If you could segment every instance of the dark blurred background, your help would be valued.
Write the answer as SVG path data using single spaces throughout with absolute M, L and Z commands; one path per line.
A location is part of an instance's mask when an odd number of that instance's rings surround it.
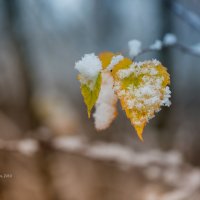
M 139 141 L 133 128 L 120 107 L 118 117 L 107 131 L 99 132 L 95 131 L 92 119 L 87 119 L 86 109 L 82 99 L 77 78 L 77 72 L 74 68 L 74 64 L 86 53 L 107 51 L 120 52 L 128 56 L 128 40 L 137 39 L 142 41 L 144 47 L 153 43 L 156 39 L 160 39 L 168 32 L 174 33 L 180 42 L 186 45 L 192 45 L 200 43 L 200 0 L 177 0 L 173 1 L 167 0 L 0 0 L 0 138 L 4 140 L 12 140 L 30 137 L 35 138 L 49 134 L 54 137 L 77 135 L 86 137 L 90 141 L 113 142 L 121 144 L 140 151 L 146 151 L 157 148 L 161 151 L 176 150 L 182 154 L 185 161 L 196 167 L 200 167 L 200 77 L 200 57 L 195 57 L 173 49 L 167 49 L 161 52 L 144 54 L 136 59 L 140 60 L 156 58 L 167 67 L 171 75 L 172 106 L 161 111 L 146 127 L 144 133 L 144 144 Z M 10 180 L 0 180 L 0 199 L 27 199 L 67 199 L 72 200 L 119 199 L 145 199 L 138 196 L 134 198 L 131 192 L 135 185 L 142 186 L 140 177 L 135 179 L 139 182 L 134 183 L 129 172 L 123 172 L 119 170 L 77 155 L 65 154 L 50 152 L 45 149 L 35 156 L 28 157 L 12 152 L 0 152 L 0 172 L 12 173 L 14 177 Z M 121 185 L 110 186 L 116 181 L 120 181 Z M 96 184 L 98 189 L 94 188 L 90 190 L 90 186 Z M 188 12 L 192 17 L 188 18 Z M 105 173 L 106 178 L 102 178 Z M 117 192 L 121 193 L 113 196 Z

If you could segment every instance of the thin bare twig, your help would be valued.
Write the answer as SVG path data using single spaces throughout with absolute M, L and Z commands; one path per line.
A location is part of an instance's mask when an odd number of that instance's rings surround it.
M 200 57 L 200 51 L 195 51 L 195 49 L 193 47 L 187 46 L 177 42 L 178 43 L 176 43 L 172 45 L 166 45 L 162 44 L 164 45 L 159 49 L 154 49 L 149 46 L 149 47 L 143 49 L 135 56 L 134 56 L 132 60 L 135 60 L 138 56 L 142 55 L 144 55 L 142 54 L 158 51 L 156 52 L 161 51 L 168 48 L 172 48 L 177 49 L 185 53 L 189 54 L 193 56 Z

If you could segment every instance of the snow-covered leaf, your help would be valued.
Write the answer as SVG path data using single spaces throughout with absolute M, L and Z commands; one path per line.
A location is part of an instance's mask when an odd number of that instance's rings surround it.
M 119 62 L 119 63 L 114 66 L 111 73 L 112 73 L 112 75 L 114 78 L 115 80 L 117 72 L 122 69 L 126 69 L 130 67 L 129 66 L 132 64 L 132 60 L 128 58 L 125 57 L 124 59 Z
M 94 116 L 95 122 L 95 128 L 98 130 L 103 130 L 109 127 L 113 120 L 116 118 L 117 114 L 117 110 L 116 105 L 117 101 L 117 97 L 114 92 L 113 88 L 113 84 L 114 84 L 113 78 L 110 72 L 102 72 L 102 83 L 100 92 L 99 97 L 97 101 L 95 106 L 96 110 L 93 116 Z
M 161 105 L 170 106 L 169 96 L 170 98 L 170 91 L 168 86 L 167 86 L 170 82 L 169 75 L 167 72 L 166 68 L 162 66 L 160 62 L 156 60 L 151 60 L 153 61 L 148 61 L 136 63 L 133 63 L 129 66 L 119 70 L 115 73 L 115 82 L 114 89 L 117 95 L 121 102 L 122 107 L 125 111 L 127 116 L 136 130 L 138 135 L 141 140 L 143 140 L 142 136 L 143 130 L 146 124 L 150 119 L 154 117 L 155 112 L 159 112 Z
M 124 57 L 120 54 L 115 54 L 111 52 L 103 52 L 98 57 L 93 54 L 86 54 L 81 60 L 76 63 L 75 68 L 81 73 L 77 76 L 81 84 L 81 92 L 88 110 L 88 115 L 89 117 L 94 104 L 96 108 L 94 115 L 96 130 L 102 130 L 108 128 L 117 115 L 116 103 L 118 98 L 120 100 L 123 110 L 125 110 L 127 116 L 130 120 L 136 131 L 140 139 L 143 140 L 142 136 L 143 130 L 146 124 L 161 108 L 161 106 L 170 106 L 171 103 L 169 99 L 172 95 L 168 86 L 170 83 L 170 78 L 166 68 L 157 60 L 153 60 L 141 62 L 133 62 L 131 59 Z M 160 48 L 160 42 L 157 41 L 152 48 Z
M 116 105 L 117 101 L 117 97 L 115 94 L 113 89 L 114 81 L 110 71 L 114 66 L 115 65 L 123 59 L 123 56 L 119 55 L 115 55 L 114 53 L 110 52 L 104 52 L 99 55 L 99 59 L 100 59 L 102 63 L 102 67 L 104 71 L 102 73 L 102 83 L 100 93 L 97 101 L 95 106 L 96 110 L 93 116 L 94 116 L 95 122 L 95 128 L 98 130 L 103 130 L 109 127 L 110 125 L 116 117 L 117 115 L 117 110 Z
M 116 117 L 117 115 L 117 110 L 116 105 L 117 101 L 117 97 L 113 89 L 114 81 L 113 76 L 111 76 L 115 73 L 116 69 L 120 69 L 127 65 L 127 63 L 132 63 L 132 61 L 126 58 L 125 58 L 120 54 L 115 54 L 111 52 L 104 52 L 99 55 L 99 57 L 102 63 L 102 69 L 103 67 L 102 76 L 102 84 L 100 93 L 96 105 L 96 110 L 94 114 L 95 124 L 96 129 L 99 130 L 103 130 L 109 127 L 110 125 Z
M 98 98 L 101 86 L 101 74 L 100 72 L 95 82 L 93 87 L 90 86 L 90 81 L 89 81 L 85 84 L 81 84 L 81 92 L 84 99 L 84 101 L 87 107 L 88 117 L 90 118 L 91 111 L 96 102 Z M 81 76 L 78 77 L 81 79 Z
M 84 55 L 84 57 L 75 64 L 75 70 L 76 68 L 79 72 L 78 78 L 81 84 L 81 92 L 84 99 L 84 101 L 87 107 L 88 113 L 88 117 L 90 117 L 90 114 L 92 109 L 96 102 L 97 101 L 100 90 L 101 84 L 101 74 L 102 64 L 99 58 L 93 53 L 89 54 Z

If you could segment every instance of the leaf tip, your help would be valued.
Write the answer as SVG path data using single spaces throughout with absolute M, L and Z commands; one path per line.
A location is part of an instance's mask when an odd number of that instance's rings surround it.
M 140 140 L 143 141 L 143 135 L 142 137 L 143 133 L 143 132 L 145 124 L 141 124 L 143 125 L 134 125 L 134 127 Z
M 91 116 L 91 111 L 89 110 L 87 112 L 89 120 Z

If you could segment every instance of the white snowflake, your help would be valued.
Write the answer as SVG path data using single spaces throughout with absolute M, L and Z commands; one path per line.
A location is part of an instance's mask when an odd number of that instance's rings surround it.
M 116 55 L 118 56 L 113 56 L 111 61 L 107 68 L 106 69 L 110 71 L 111 70 L 112 70 L 114 66 L 118 64 L 120 61 L 124 59 L 125 58 L 121 55 Z
M 129 49 L 129 53 L 130 57 L 133 57 L 137 55 L 141 52 L 141 47 L 142 45 L 140 41 L 138 40 L 134 40 L 136 39 L 129 41 L 128 43 Z
M 165 34 L 165 35 L 163 39 L 163 44 L 166 46 L 170 46 L 176 44 L 177 40 L 177 38 L 174 34 L 170 33 L 169 33 Z
M 162 48 L 162 41 L 158 40 L 156 40 L 151 46 L 150 44 L 150 49 L 153 50 L 161 50 Z
M 75 66 L 75 70 L 76 68 L 80 73 L 81 74 L 89 79 L 93 79 L 93 78 L 97 77 L 98 74 L 102 68 L 102 64 L 99 58 L 93 53 L 89 54 L 85 54 L 83 58 L 82 56 L 82 59 L 77 62 L 76 62 Z
M 95 106 L 96 109 L 94 115 L 93 114 L 95 121 L 95 126 L 97 130 L 103 130 L 109 127 L 110 123 L 114 120 L 115 117 L 117 112 L 116 109 L 117 96 L 115 94 L 113 88 L 114 81 L 111 75 L 110 76 L 110 72 L 103 72 L 102 75 L 102 84 L 99 96 L 97 102 Z

